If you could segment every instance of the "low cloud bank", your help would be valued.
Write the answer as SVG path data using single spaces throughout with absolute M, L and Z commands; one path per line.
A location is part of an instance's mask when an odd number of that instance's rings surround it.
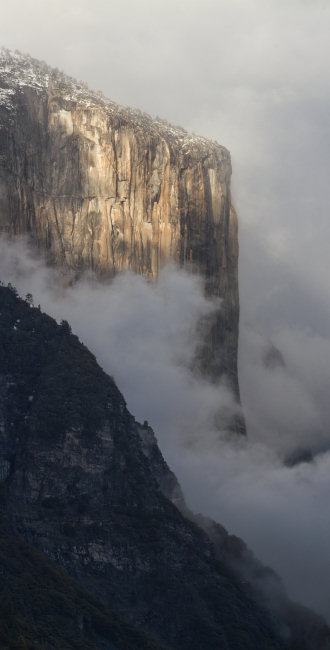
M 328 398 L 330 357 L 330 340 L 296 329 L 280 328 L 273 334 L 271 342 L 250 326 L 241 327 L 240 362 L 240 377 L 244 410 L 248 426 L 248 439 L 234 438 L 228 440 L 227 431 L 213 430 L 214 415 L 221 409 L 237 410 L 234 398 L 225 384 L 214 386 L 193 376 L 188 369 L 198 343 L 196 326 L 199 319 L 217 308 L 218 303 L 205 299 L 199 278 L 170 267 L 164 268 L 156 285 L 130 273 L 119 274 L 110 285 L 99 284 L 92 275 L 85 276 L 76 285 L 65 284 L 59 272 L 49 268 L 22 241 L 13 244 L 3 238 L 0 242 L 0 280 L 14 284 L 21 295 L 32 293 L 36 304 L 59 320 L 67 319 L 81 339 L 94 353 L 105 370 L 113 375 L 133 414 L 141 420 L 147 419 L 154 428 L 163 452 L 181 482 L 190 508 L 213 517 L 247 542 L 258 557 L 278 571 L 283 578 L 291 596 L 323 613 L 329 618 L 330 585 L 325 578 L 330 558 L 329 540 L 330 522 L 328 514 L 330 493 L 329 410 Z

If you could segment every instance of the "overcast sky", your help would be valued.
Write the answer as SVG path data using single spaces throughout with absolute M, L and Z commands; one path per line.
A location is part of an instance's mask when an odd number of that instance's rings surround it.
M 240 357 L 240 380 L 243 404 L 255 447 L 248 454 L 202 449 L 199 457 L 172 454 L 172 462 L 195 506 L 211 513 L 246 539 L 265 561 L 272 563 L 286 578 L 292 593 L 327 613 L 330 585 L 324 577 L 324 567 L 329 564 L 329 494 L 330 456 L 324 454 L 315 465 L 290 470 L 279 465 L 277 453 L 291 452 L 295 442 L 317 450 L 329 447 L 330 333 L 330 216 L 330 171 L 330 3 L 326 0 L 197 0 L 175 2 L 171 0 L 105 0 L 25 0 L 1 0 L 0 44 L 42 59 L 100 90 L 116 102 L 138 108 L 218 141 L 231 151 L 233 167 L 232 188 L 239 219 L 241 330 Z M 187 378 L 172 373 L 165 330 L 157 323 L 163 339 L 153 343 L 165 372 L 157 377 L 164 390 L 184 396 L 183 405 L 192 400 L 199 405 L 200 387 L 186 388 Z M 281 349 L 286 365 L 269 373 L 261 363 L 269 338 Z M 142 284 L 135 287 L 156 322 L 161 298 L 148 299 Z M 148 399 L 127 383 L 126 397 L 137 396 L 131 408 L 148 408 Z M 153 423 L 163 422 L 174 429 L 162 405 Z M 125 282 L 116 289 L 132 301 L 132 291 Z M 208 473 L 202 489 L 193 486 L 197 475 Z M 212 409 L 213 393 L 206 390 L 204 407 Z M 106 334 L 117 345 L 115 322 Z M 189 317 L 195 310 L 194 301 L 184 306 Z M 121 315 L 128 327 L 134 310 Z M 133 376 L 134 367 L 125 366 L 127 376 Z M 79 326 L 82 313 L 71 314 Z M 174 404 L 173 413 L 181 413 L 179 404 Z M 119 353 L 117 362 L 123 364 L 123 353 Z M 201 295 L 196 302 L 205 309 Z M 190 289 L 198 296 L 198 286 Z M 180 383 L 186 387 L 172 391 Z

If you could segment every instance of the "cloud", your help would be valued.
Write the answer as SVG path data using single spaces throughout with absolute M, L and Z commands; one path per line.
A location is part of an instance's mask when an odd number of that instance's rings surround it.
M 169 265 L 161 272 L 157 283 L 152 283 L 141 277 L 128 272 L 120 274 L 109 284 L 99 284 L 92 274 L 87 274 L 73 286 L 60 272 L 45 266 L 23 239 L 13 244 L 7 239 L 0 239 L 0 277 L 5 283 L 10 282 L 16 286 L 22 296 L 32 292 L 35 304 L 40 303 L 43 310 L 60 320 L 66 319 L 85 344 L 93 351 L 102 367 L 114 377 L 119 387 L 123 392 L 132 413 L 142 421 L 147 418 L 161 439 L 164 453 L 174 444 L 197 444 L 202 430 L 210 430 L 217 413 L 223 409 L 230 412 L 236 412 L 240 409 L 226 384 L 213 386 L 207 382 L 197 378 L 189 371 L 198 343 L 198 321 L 219 307 L 220 300 L 204 298 L 201 278 Z
M 273 342 L 250 326 L 241 330 L 241 383 L 243 387 L 243 406 L 249 430 L 248 439 L 228 437 L 227 432 L 213 429 L 214 416 L 220 410 L 234 412 L 238 407 L 225 384 L 215 386 L 194 377 L 188 370 L 197 344 L 197 321 L 219 305 L 203 297 L 202 286 L 198 278 L 170 266 L 164 269 L 156 285 L 130 273 L 119 274 L 110 285 L 101 285 L 89 274 L 72 287 L 65 276 L 45 265 L 22 240 L 14 244 L 0 239 L 0 278 L 16 285 L 22 295 L 32 292 L 35 303 L 59 319 L 67 319 L 81 339 L 90 347 L 105 370 L 114 376 L 127 401 L 131 412 L 141 421 L 147 419 L 154 428 L 162 450 L 171 467 L 178 475 L 191 508 L 213 517 L 247 542 L 259 558 L 276 569 L 283 578 L 291 596 L 327 615 L 330 590 L 323 573 L 330 560 L 328 505 L 329 501 L 330 439 L 328 432 L 329 410 L 328 399 L 330 356 L 330 341 L 325 338 L 289 328 L 278 330 Z M 284 461 L 307 448 L 316 456 L 313 461 L 288 466 Z M 273 343 L 280 351 L 274 352 Z
M 259 559 L 271 566 L 281 575 L 291 597 L 317 610 L 329 619 L 328 607 L 330 592 L 329 583 L 326 577 L 326 568 L 329 563 L 329 538 L 330 528 L 328 516 L 330 453 L 323 455 L 312 463 L 289 467 L 283 466 L 269 448 L 251 443 L 244 443 L 241 450 L 225 444 L 210 453 L 200 450 L 198 455 L 188 452 L 176 460 L 176 469 L 191 506 L 223 523 L 230 532 L 238 534 L 247 542 Z

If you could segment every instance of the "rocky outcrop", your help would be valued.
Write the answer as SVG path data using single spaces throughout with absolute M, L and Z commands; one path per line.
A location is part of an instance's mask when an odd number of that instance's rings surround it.
M 206 532 L 183 516 L 175 504 L 183 508 L 184 502 L 178 483 L 161 456 L 152 431 L 147 424 L 139 425 L 127 410 L 124 399 L 112 379 L 103 372 L 89 352 L 71 332 L 67 321 L 57 325 L 55 321 L 16 297 L 14 291 L 0 286 L 0 495 L 3 513 L 18 535 L 63 568 L 103 602 L 103 606 L 92 597 L 86 601 L 86 592 L 78 594 L 73 584 L 65 583 L 70 592 L 67 600 L 69 633 L 79 622 L 79 631 L 100 648 L 126 647 L 123 638 L 129 631 L 120 617 L 124 615 L 136 626 L 173 650 L 296 650 L 330 650 L 330 632 L 324 622 L 313 614 L 291 608 L 282 597 L 280 610 L 275 610 L 262 598 L 256 597 L 251 581 L 257 566 L 251 559 L 248 577 L 242 569 L 246 548 L 240 540 L 230 537 L 223 528 L 205 520 L 200 520 Z M 47 612 L 54 614 L 51 595 L 56 599 L 56 615 L 62 617 L 64 595 L 51 567 L 34 556 L 21 544 L 19 549 L 14 535 L 13 547 L 19 566 L 24 568 L 22 553 L 28 563 L 25 574 L 32 580 L 45 569 L 48 576 L 45 589 Z M 24 603 L 17 584 L 17 571 L 9 562 L 6 576 L 14 575 L 14 596 L 25 616 L 33 616 L 33 625 L 44 626 L 42 605 L 38 617 L 31 603 Z M 121 620 L 118 643 L 106 645 L 100 633 L 111 635 Z M 303 627 L 307 640 L 295 645 L 297 632 Z M 120 613 L 111 619 L 109 605 Z M 89 615 L 97 626 L 89 627 Z M 139 638 L 137 634 L 135 647 L 141 647 Z M 3 583 L 0 571 L 0 588 Z
M 17 535 L 1 508 L 0 521 L 0 650 L 24 649 L 35 650 L 120 650 L 169 650 L 165 646 L 151 639 L 126 619 L 119 616 L 108 604 L 104 603 L 43 553 L 27 543 Z
M 214 381 L 226 376 L 239 398 L 237 375 L 238 305 L 237 256 L 237 220 L 230 193 L 231 162 L 229 153 L 224 147 L 136 111 L 120 107 L 40 62 L 3 50 L 0 56 L 0 230 L 13 235 L 27 233 L 47 255 L 50 261 L 79 273 L 86 269 L 92 269 L 103 278 L 128 268 L 151 279 L 157 278 L 160 268 L 169 261 L 203 276 L 206 295 L 221 298 L 221 307 L 213 317 L 203 324 L 204 343 L 198 353 L 195 368 Z

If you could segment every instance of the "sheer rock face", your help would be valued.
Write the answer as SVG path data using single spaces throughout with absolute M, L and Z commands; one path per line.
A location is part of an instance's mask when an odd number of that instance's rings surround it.
M 200 352 L 197 367 L 214 381 L 226 374 L 238 397 L 237 366 L 237 340 L 238 336 L 237 221 L 230 194 L 231 165 L 229 152 L 221 146 L 133 110 L 122 108 L 63 75 L 30 58 L 2 51 L 0 55 L 0 145 L 0 229 L 12 235 L 29 233 L 52 262 L 80 273 L 83 269 L 92 269 L 103 277 L 127 268 L 155 280 L 162 265 L 169 261 L 204 276 L 206 294 L 222 298 L 221 308 L 211 322 L 204 323 L 206 343 Z

